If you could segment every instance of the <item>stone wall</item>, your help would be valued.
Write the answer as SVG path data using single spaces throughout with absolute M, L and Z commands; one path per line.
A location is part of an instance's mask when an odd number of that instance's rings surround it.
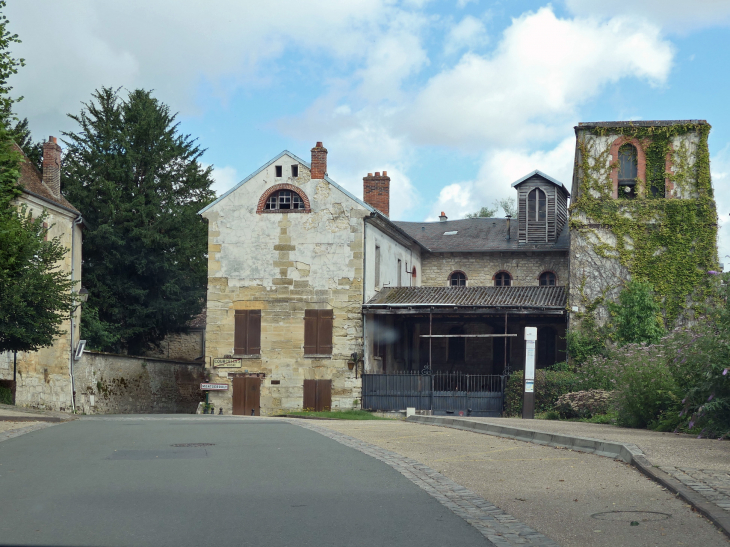
M 205 382 L 205 370 L 202 363 L 198 363 L 92 352 L 84 352 L 82 358 L 74 363 L 74 374 L 77 412 L 89 414 L 119 413 L 123 414 L 156 413 L 195 413 L 199 402 L 205 400 L 205 394 L 199 388 L 201 382 Z
M 512 286 L 535 286 L 539 285 L 538 276 L 545 271 L 551 271 L 557 275 L 556 285 L 568 285 L 568 251 L 540 252 L 531 252 L 458 253 L 430 253 L 422 257 L 422 286 L 448 286 L 449 274 L 457 269 L 467 275 L 467 286 L 494 286 L 494 274 L 500 271 L 508 271 L 512 277 Z
M 145 352 L 145 356 L 167 359 L 191 361 L 201 359 L 204 355 L 204 337 L 205 333 L 204 329 L 198 329 L 183 333 L 173 333 L 169 334 L 160 342 L 158 347 Z
M 364 219 L 370 212 L 342 190 L 323 179 L 312 179 L 308 168 L 289 155 L 284 154 L 256 173 L 230 194 L 203 213 L 209 224 L 209 253 L 206 340 L 206 361 L 234 354 L 235 310 L 261 309 L 261 355 L 243 357 L 243 367 L 211 369 L 211 381 L 232 384 L 229 374 L 246 372 L 263 374 L 260 404 L 263 415 L 302 408 L 304 379 L 332 379 L 332 408 L 351 408 L 360 397 L 360 380 L 346 366 L 352 352 L 362 352 L 363 242 Z M 333 348 L 331 356 L 316 358 L 303 356 L 304 316 L 307 309 L 333 309 Z M 311 211 L 257 211 L 261 196 L 278 184 L 292 184 L 307 198 Z M 232 413 L 232 388 L 225 392 L 211 392 L 211 402 L 225 413 Z M 298 177 L 290 177 L 291 165 L 298 165 Z M 276 177 L 276 165 L 281 165 L 285 177 Z

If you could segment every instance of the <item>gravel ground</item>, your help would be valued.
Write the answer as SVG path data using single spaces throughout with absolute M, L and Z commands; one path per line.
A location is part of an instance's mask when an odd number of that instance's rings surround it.
M 467 418 L 470 420 L 484 422 L 497 425 L 510 426 L 561 434 L 574 435 L 638 445 L 653 465 L 687 468 L 709 469 L 730 472 L 730 442 L 711 439 L 698 439 L 694 436 L 682 434 L 664 433 L 637 429 L 621 428 L 616 426 L 576 422 L 541 420 L 523 420 L 519 418 L 502 418 L 498 419 L 482 418 Z
M 41 422 L 27 422 L 29 421 L 18 422 L 0 421 L 0 433 L 1 433 L 21 428 L 33 425 L 36 425 Z
M 395 421 L 354 422 L 344 421 L 320 421 L 317 425 L 329 428 L 420 461 L 493 503 L 522 522 L 567 547 L 702 545 L 706 547 L 730 545 L 723 534 L 679 499 L 626 464 L 602 457 L 452 429 Z

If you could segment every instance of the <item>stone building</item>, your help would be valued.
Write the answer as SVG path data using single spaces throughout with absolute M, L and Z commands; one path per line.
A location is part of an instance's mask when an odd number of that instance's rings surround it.
M 671 121 L 648 121 L 580 123 L 576 128 L 575 167 L 572 184 L 570 247 L 570 304 L 572 329 L 588 318 L 602 324 L 608 317 L 606 303 L 615 300 L 624 284 L 631 279 L 650 281 L 662 306 L 663 319 L 667 327 L 692 319 L 695 303 L 702 303 L 709 294 L 712 277 L 707 271 L 719 270 L 717 251 L 717 216 L 710 176 L 709 153 L 707 143 L 710 127 L 705 120 L 675 120 Z
M 225 413 L 271 413 L 311 407 L 351 408 L 359 404 L 362 371 L 370 373 L 419 370 L 425 365 L 435 370 L 478 371 L 483 374 L 501 373 L 522 355 L 522 345 L 484 338 L 455 343 L 422 339 L 427 332 L 465 333 L 509 333 L 520 340 L 527 324 L 541 327 L 540 366 L 546 366 L 564 357 L 562 338 L 565 332 L 565 282 L 568 277 L 567 188 L 538 170 L 513 183 L 520 198 L 520 219 L 474 219 L 428 223 L 393 222 L 388 218 L 390 179 L 385 171 L 364 176 L 362 201 L 327 177 L 327 150 L 318 142 L 309 164 L 286 150 L 200 212 L 209 222 L 209 266 L 205 352 L 211 382 L 228 388 L 210 393 L 210 402 Z
M 79 340 L 80 307 L 62 325 L 63 335 L 59 336 L 52 345 L 35 352 L 18 352 L 16 356 L 10 352 L 0 354 L 0 379 L 5 385 L 12 386 L 15 376 L 15 401 L 17 405 L 54 410 L 71 410 L 73 406 L 73 390 L 71 378 L 74 353 Z M 17 201 L 18 206 L 24 205 L 35 218 L 46 212 L 46 222 L 49 228 L 48 237 L 60 237 L 62 245 L 69 249 L 59 267 L 75 281 L 79 281 L 73 290 L 80 291 L 81 268 L 82 222 L 81 213 L 61 195 L 60 184 L 61 148 L 54 137 L 43 145 L 43 163 L 41 172 L 23 155 L 19 184 L 23 192 Z M 16 151 L 22 155 L 20 148 L 16 146 Z

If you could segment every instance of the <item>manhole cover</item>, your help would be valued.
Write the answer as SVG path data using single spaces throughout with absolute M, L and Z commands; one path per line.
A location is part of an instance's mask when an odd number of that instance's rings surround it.
M 179 444 L 173 444 L 170 446 L 175 447 L 201 447 L 212 446 L 216 443 L 181 443 Z
M 663 520 L 670 518 L 672 514 L 648 511 L 610 511 L 608 512 L 603 512 L 590 515 L 594 518 L 600 520 L 630 522 L 643 522 Z

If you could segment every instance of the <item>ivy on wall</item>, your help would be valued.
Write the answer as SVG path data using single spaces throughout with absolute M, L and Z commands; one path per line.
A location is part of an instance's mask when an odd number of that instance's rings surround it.
M 637 180 L 638 193 L 635 199 L 613 199 L 611 172 L 617 166 L 610 154 L 611 142 L 597 138 L 578 138 L 580 186 L 578 195 L 571 205 L 571 228 L 592 243 L 593 250 L 599 257 L 616 260 L 627 270 L 632 279 L 651 283 L 661 306 L 664 323 L 670 327 L 691 308 L 707 299 L 711 292 L 711 277 L 706 272 L 718 269 L 717 248 L 717 213 L 712 191 L 708 142 L 710 126 L 705 124 L 684 123 L 666 126 L 650 126 L 598 127 L 585 130 L 596 137 L 621 136 L 639 140 L 646 157 L 646 181 Z M 664 197 L 663 191 L 652 193 L 651 185 L 663 190 L 665 178 L 674 183 L 676 197 Z M 681 139 L 672 146 L 675 137 L 690 136 L 694 133 L 698 136 L 698 145 L 693 147 L 688 139 Z M 671 154 L 673 170 L 666 172 L 665 160 Z M 605 230 L 609 231 L 615 238 L 605 236 Z

